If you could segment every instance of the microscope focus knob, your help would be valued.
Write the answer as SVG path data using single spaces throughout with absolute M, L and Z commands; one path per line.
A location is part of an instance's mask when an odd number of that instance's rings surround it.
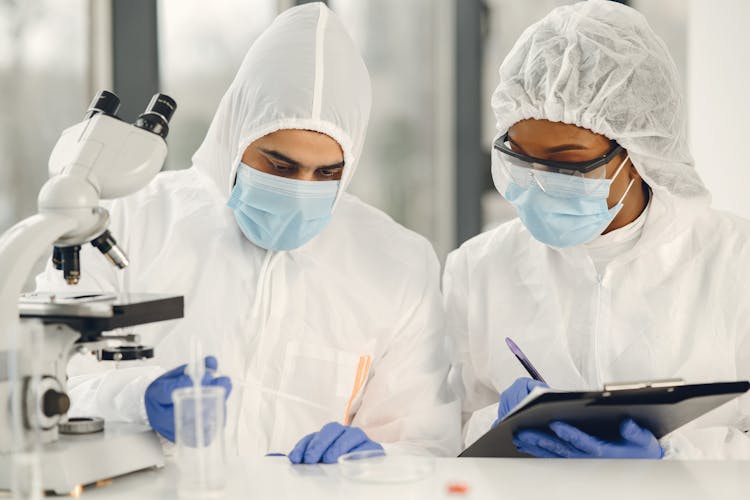
M 59 415 L 64 415 L 70 409 L 70 400 L 67 394 L 63 392 L 59 392 L 53 389 L 49 389 L 44 393 L 42 403 L 42 410 L 45 416 L 50 417 L 50 418 Z

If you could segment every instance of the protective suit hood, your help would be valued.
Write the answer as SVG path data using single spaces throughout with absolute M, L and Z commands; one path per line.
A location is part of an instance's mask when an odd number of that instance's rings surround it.
M 492 97 L 492 106 L 497 119 L 498 138 L 518 121 L 531 118 L 567 123 L 586 128 L 615 140 L 626 149 L 640 174 L 652 188 L 686 199 L 704 202 L 709 201 L 709 194 L 695 170 L 687 142 L 685 109 L 676 67 L 663 42 L 654 32 L 640 12 L 612 1 L 591 0 L 554 9 L 545 17 L 525 30 L 499 68 L 500 82 Z
M 337 199 L 337 203 L 353 176 L 363 146 L 371 105 L 371 87 L 369 75 L 360 54 L 339 19 L 322 2 L 292 8 L 281 14 L 250 48 L 229 88 L 222 99 L 204 141 L 193 157 L 193 166 L 215 183 L 221 196 L 228 197 L 234 184 L 235 174 L 243 153 L 250 143 L 270 133 L 283 129 L 304 129 L 324 133 L 336 140 L 343 150 L 345 166 Z

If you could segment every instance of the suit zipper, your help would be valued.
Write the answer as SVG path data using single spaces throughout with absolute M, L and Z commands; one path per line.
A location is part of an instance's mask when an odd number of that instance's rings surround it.
M 600 387 L 603 383 L 601 379 L 603 374 L 602 375 L 601 357 L 599 352 L 601 331 L 601 312 L 603 284 L 603 276 L 597 272 L 596 277 L 597 284 L 596 293 L 596 301 L 595 316 L 593 336 L 593 351 L 595 371 L 595 387 Z

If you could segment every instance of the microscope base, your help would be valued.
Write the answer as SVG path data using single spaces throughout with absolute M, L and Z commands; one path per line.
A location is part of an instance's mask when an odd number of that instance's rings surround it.
M 67 495 L 79 487 L 140 470 L 164 465 L 164 458 L 159 437 L 149 428 L 142 425 L 107 422 L 103 432 L 81 435 L 61 435 L 57 441 L 41 445 L 41 462 L 42 484 L 44 491 Z M 11 488 L 12 456 L 8 454 L 0 454 L 0 490 L 7 490 Z

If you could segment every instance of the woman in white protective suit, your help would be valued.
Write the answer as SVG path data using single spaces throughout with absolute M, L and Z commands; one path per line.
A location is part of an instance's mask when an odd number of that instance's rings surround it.
M 676 69 L 664 45 L 637 11 L 614 2 L 594 0 L 557 8 L 522 34 L 500 68 L 500 82 L 491 100 L 498 124 L 493 150 L 492 175 L 498 191 L 517 208 L 519 218 L 473 238 L 448 257 L 443 284 L 449 326 L 458 346 L 453 372 L 463 387 L 464 445 L 472 443 L 508 413 L 535 385 L 504 344 L 505 336 L 515 339 L 550 386 L 567 390 L 597 389 L 607 382 L 677 378 L 693 383 L 750 379 L 750 223 L 709 208 L 710 196 L 695 171 L 687 144 L 685 114 Z M 550 424 L 550 432 L 520 431 L 514 437 L 517 449 L 536 457 L 689 458 L 750 457 L 750 395 L 744 395 L 660 440 L 631 420 L 621 422 L 621 440 L 605 443 L 561 421 Z
M 112 228 L 132 261 L 125 271 L 116 271 L 90 250 L 82 256 L 83 274 L 79 290 L 184 294 L 185 319 L 138 328 L 143 342 L 155 346 L 154 366 L 102 371 L 89 358 L 75 357 L 69 368 L 73 415 L 98 415 L 111 419 L 149 423 L 166 439 L 174 439 L 171 390 L 190 383 L 182 366 L 164 374 L 164 370 L 189 361 L 191 338 L 201 340 L 210 374 L 203 383 L 228 387 L 226 442 L 231 451 L 250 456 L 287 452 L 294 463 L 334 462 L 343 452 L 383 448 L 415 453 L 452 454 L 459 450 L 459 404 L 446 385 L 450 359 L 446 356 L 437 258 L 428 242 L 346 192 L 362 150 L 371 103 L 370 79 L 361 57 L 338 18 L 320 2 L 284 11 L 252 46 L 221 103 L 190 169 L 162 173 L 144 190 L 111 205 Z M 39 277 L 37 289 L 61 289 L 64 285 L 52 269 Z

